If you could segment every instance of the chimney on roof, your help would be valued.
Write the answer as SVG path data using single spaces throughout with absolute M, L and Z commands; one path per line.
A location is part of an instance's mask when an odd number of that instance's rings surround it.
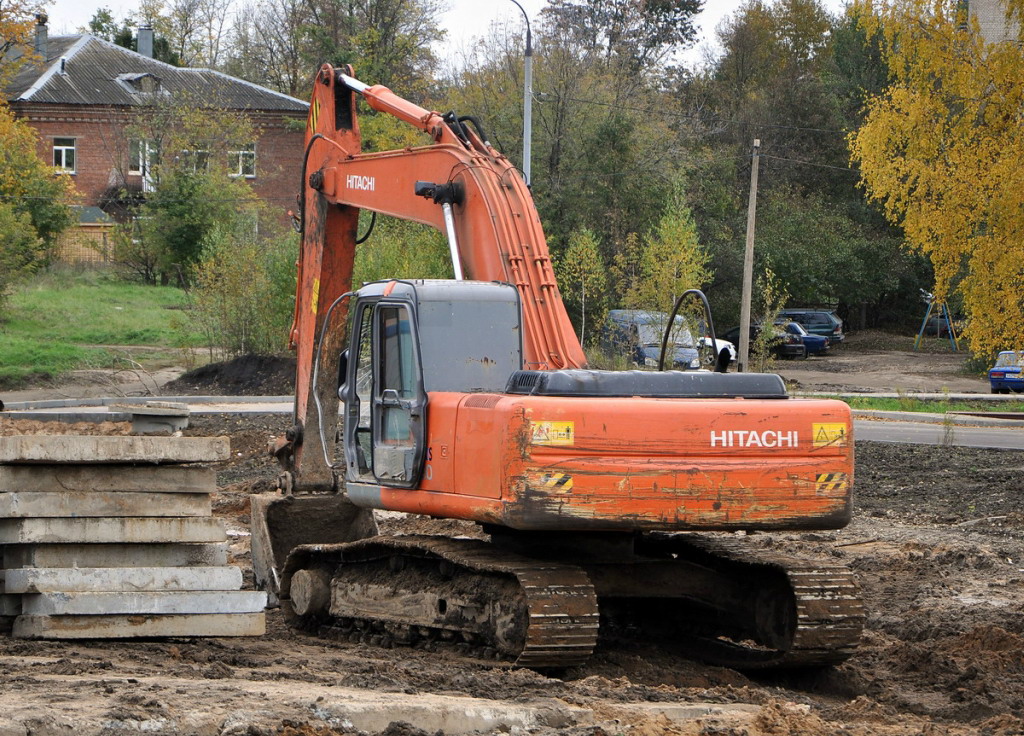
M 49 17 L 44 13 L 40 13 L 36 15 L 37 22 L 35 29 L 34 51 L 45 60 L 47 58 L 48 34 L 47 22 Z
M 147 24 L 139 27 L 137 41 L 137 52 L 152 59 L 153 55 L 154 35 L 152 27 Z

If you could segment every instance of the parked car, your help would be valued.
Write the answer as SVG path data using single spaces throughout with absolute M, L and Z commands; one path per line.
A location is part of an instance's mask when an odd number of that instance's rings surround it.
M 701 346 L 709 349 L 709 355 L 713 356 L 710 360 L 704 359 L 712 364 L 723 349 L 728 351 L 730 358 L 730 362 L 735 362 L 737 358 L 737 350 L 735 344 L 731 342 L 716 336 L 712 352 L 712 340 L 709 336 L 705 336 L 700 339 Z
M 796 322 L 805 328 L 810 333 L 827 337 L 832 344 L 842 342 L 845 338 L 843 327 L 843 322 L 832 310 L 792 308 L 779 311 L 779 316 Z
M 772 328 L 774 333 L 770 349 L 772 354 L 777 357 L 788 358 L 807 358 L 807 350 L 799 336 L 788 332 L 779 326 L 773 324 Z M 739 344 L 739 329 L 738 325 L 723 334 L 723 338 L 737 345 Z M 750 327 L 749 339 L 752 344 L 760 333 L 761 326 L 755 324 Z
M 787 333 L 798 335 L 806 349 L 807 355 L 823 355 L 828 351 L 830 343 L 829 338 L 819 335 L 811 334 L 799 323 L 787 320 L 776 321 L 776 325 L 781 326 Z
M 641 367 L 657 367 L 661 352 L 661 346 L 668 317 L 667 313 L 642 310 L 615 309 L 609 312 L 607 324 L 602 334 L 601 343 L 604 350 L 615 355 L 627 355 L 633 363 Z M 687 370 L 699 369 L 701 365 L 697 344 L 682 316 L 677 316 L 673 333 L 672 368 Z
M 1018 393 L 1024 392 L 1024 351 L 1003 351 L 998 354 L 995 364 L 988 372 L 992 393 L 1008 393 L 1012 391 Z

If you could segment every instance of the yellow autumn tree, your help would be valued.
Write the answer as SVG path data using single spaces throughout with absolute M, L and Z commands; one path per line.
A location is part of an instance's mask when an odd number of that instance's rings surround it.
M 21 65 L 33 59 L 33 34 L 37 14 L 43 13 L 44 3 L 31 0 L 0 0 L 0 89 L 4 89 Z
M 711 278 L 707 266 L 711 256 L 699 243 L 696 226 L 686 200 L 682 185 L 677 183 L 668 206 L 653 231 L 646 237 L 638 254 L 638 274 L 629 285 L 624 302 L 631 307 L 666 312 L 670 311 L 679 295 L 691 288 L 699 288 Z M 616 265 L 624 272 L 622 258 Z
M 597 327 L 604 321 L 607 311 L 606 302 L 607 282 L 606 269 L 600 253 L 599 241 L 595 233 L 585 228 L 572 232 L 564 255 L 555 261 L 554 267 L 560 291 L 568 312 L 582 343 L 597 336 Z
M 852 158 L 861 166 L 862 182 L 869 196 L 882 204 L 889 219 L 903 228 L 909 244 L 929 255 L 934 267 L 936 297 L 944 300 L 956 289 L 961 293 L 969 321 L 966 335 L 976 355 L 1024 345 L 1024 72 L 1024 48 L 1017 42 L 987 43 L 960 0 L 891 0 L 877 3 L 861 0 L 852 6 L 870 37 L 879 39 L 890 71 L 890 85 L 880 94 L 868 100 L 864 125 L 850 136 Z M 1024 0 L 1010 0 L 1007 10 L 1010 26 L 1019 32 Z

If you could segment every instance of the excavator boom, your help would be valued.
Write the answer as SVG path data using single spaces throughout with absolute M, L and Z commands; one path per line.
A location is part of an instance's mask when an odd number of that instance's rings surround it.
M 298 356 L 294 442 L 280 455 L 291 455 L 292 487 L 324 490 L 333 485 L 332 475 L 321 459 L 304 454 L 301 438 L 320 431 L 332 437 L 337 426 L 333 389 L 321 396 L 322 413 L 313 410 L 314 339 L 325 332 L 325 343 L 320 349 L 319 375 L 335 375 L 344 329 L 322 330 L 328 306 L 351 289 L 359 210 L 363 209 L 432 226 L 448 235 L 456 271 L 469 280 L 510 282 L 519 290 L 523 315 L 524 367 L 544 370 L 583 367 L 587 361 L 560 298 L 540 220 L 527 186 L 514 166 L 455 115 L 434 113 L 403 99 L 382 85 L 368 86 L 326 64 L 317 75 L 308 117 L 301 214 L 302 243 L 295 314 L 290 340 Z M 360 94 L 373 109 L 390 114 L 428 134 L 435 142 L 422 147 L 363 154 L 356 114 L 356 97 Z M 337 325 L 344 324 L 346 310 L 336 309 Z

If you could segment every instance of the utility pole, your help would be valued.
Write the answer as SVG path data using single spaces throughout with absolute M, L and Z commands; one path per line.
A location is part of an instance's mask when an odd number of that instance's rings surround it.
M 528 14 L 520 3 L 516 0 L 510 0 L 522 11 L 526 25 L 526 40 L 524 68 L 524 98 L 523 107 L 524 111 L 523 134 L 523 159 L 522 168 L 524 180 L 528 187 L 531 183 L 532 131 L 532 69 L 533 61 L 531 29 Z
M 739 372 L 747 372 L 749 367 L 750 329 L 750 318 L 752 294 L 752 279 L 758 176 L 760 140 L 755 138 L 753 145 L 751 177 L 748 204 L 745 252 L 744 257 L 739 342 L 738 368 Z M 762 326 L 762 328 L 770 329 L 770 326 Z

